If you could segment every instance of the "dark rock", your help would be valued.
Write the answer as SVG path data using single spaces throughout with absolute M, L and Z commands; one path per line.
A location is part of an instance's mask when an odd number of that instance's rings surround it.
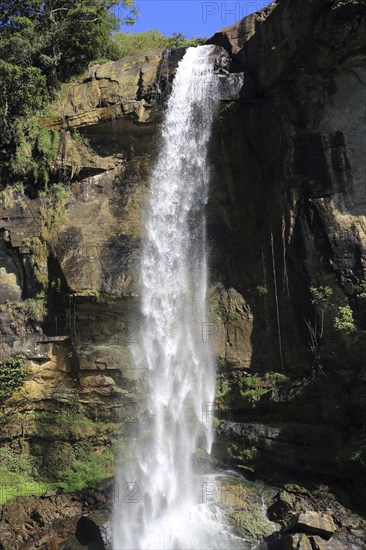
M 112 550 L 112 532 L 110 518 L 110 514 L 104 511 L 95 511 L 87 516 L 81 517 L 78 521 L 75 536 L 78 541 L 84 545 L 88 545 L 89 550 Z

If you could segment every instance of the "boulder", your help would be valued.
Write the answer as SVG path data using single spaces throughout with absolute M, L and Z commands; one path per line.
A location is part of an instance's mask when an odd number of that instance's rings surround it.
M 266 21 L 267 18 L 274 9 L 278 3 L 278 1 L 274 1 L 269 6 L 246 17 L 235 23 L 216 32 L 207 42 L 207 44 L 216 44 L 226 49 L 232 57 L 240 51 L 243 46 L 255 33 L 259 25 Z
M 284 541 L 283 546 L 283 550 L 313 550 L 311 543 L 309 539 L 306 535 L 301 533 L 291 535 L 287 535 Z
M 318 535 L 324 538 L 329 539 L 334 534 L 336 527 L 332 518 L 330 515 L 323 513 L 309 511 L 297 514 L 292 517 L 287 527 L 287 531 L 295 531 L 313 534 L 314 535 Z
M 110 519 L 110 515 L 102 511 L 94 512 L 87 516 L 82 516 L 78 521 L 75 536 L 76 538 L 81 544 L 86 545 L 94 550 L 111 550 L 112 546 L 112 533 Z

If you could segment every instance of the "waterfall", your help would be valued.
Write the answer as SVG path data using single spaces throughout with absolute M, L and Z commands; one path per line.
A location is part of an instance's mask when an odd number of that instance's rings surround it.
M 114 509 L 114 550 L 129 549 L 203 549 L 234 548 L 234 536 L 223 526 L 220 509 L 202 497 L 203 477 L 193 471 L 193 458 L 198 445 L 210 452 L 212 441 L 212 417 L 210 413 L 215 391 L 215 367 L 209 344 L 204 337 L 206 318 L 207 270 L 205 205 L 207 201 L 209 173 L 207 155 L 211 129 L 217 103 L 217 78 L 214 72 L 214 63 L 210 56 L 214 46 L 205 46 L 197 48 L 189 48 L 179 64 L 162 129 L 162 142 L 158 159 L 151 178 L 150 204 L 146 219 L 141 265 L 141 310 L 143 319 L 140 342 L 132 346 L 136 367 L 147 369 L 147 406 L 136 442 L 135 454 L 136 464 L 127 472 L 119 473 L 120 498 Z M 125 498 L 128 489 L 130 498 Z

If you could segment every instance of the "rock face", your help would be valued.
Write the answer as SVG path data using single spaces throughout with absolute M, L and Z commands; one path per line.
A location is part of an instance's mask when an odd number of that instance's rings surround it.
M 365 314 L 366 239 L 365 228 L 365 160 L 360 156 L 365 146 L 365 18 L 360 2 L 330 2 L 319 0 L 305 3 L 280 1 L 217 34 L 209 42 L 228 48 L 232 58 L 232 70 L 244 72 L 244 83 L 239 102 L 224 105 L 219 116 L 220 121 L 212 143 L 212 185 L 209 209 L 212 267 L 213 278 L 242 297 L 248 316 L 240 320 L 235 314 L 225 316 L 226 340 L 220 351 L 220 397 L 217 403 L 224 418 L 245 424 L 243 446 L 249 449 L 250 458 L 235 454 L 235 460 L 262 474 L 273 475 L 273 461 L 277 472 L 288 473 L 289 468 L 302 478 L 316 474 L 353 488 L 353 496 L 362 495 L 365 480 L 363 422 L 365 415 Z M 235 347 L 229 337 L 239 323 L 241 334 L 247 333 L 247 346 L 241 347 L 239 372 L 229 355 Z
M 210 149 L 211 191 L 208 207 L 208 233 L 211 260 L 210 317 L 201 337 L 211 341 L 218 363 L 217 411 L 222 420 L 216 447 L 217 458 L 258 475 L 321 479 L 343 486 L 362 502 L 365 476 L 364 419 L 366 415 L 365 391 L 366 267 L 364 126 L 365 68 L 365 18 L 359 2 L 280 0 L 213 36 L 209 42 L 218 46 L 213 53 L 222 102 Z M 165 100 L 184 48 L 167 53 L 159 50 L 91 68 L 54 106 L 58 115 L 43 121 L 48 129 L 61 132 L 57 168 L 72 182 L 62 202 L 50 193 L 32 199 L 17 188 L 0 196 L 0 363 L 24 354 L 29 370 L 24 385 L 2 402 L 1 444 L 17 455 L 29 454 L 41 461 L 46 454 L 57 460 L 81 441 L 96 450 L 109 451 L 114 440 L 128 435 L 144 409 L 144 376 L 134 368 L 128 345 L 139 340 L 138 287 L 142 213 L 148 196 L 149 175 L 157 154 Z M 317 532 L 287 534 L 290 547 L 322 546 Z M 291 492 L 278 505 L 292 510 Z M 295 513 L 315 511 L 308 505 Z
M 38 471 L 47 476 L 60 466 L 69 471 L 81 445 L 88 449 L 97 462 L 108 453 L 117 453 L 116 440 L 124 447 L 124 439 L 137 424 L 139 415 L 144 409 L 144 373 L 136 369 L 130 354 L 130 344 L 139 340 L 138 282 L 142 216 L 149 190 L 149 175 L 157 155 L 164 105 L 178 63 L 186 50 L 182 48 L 165 52 L 159 50 L 94 67 L 77 82 L 72 84 L 50 109 L 60 114 L 42 121 L 47 128 L 60 134 L 60 145 L 55 170 L 71 182 L 66 191 L 58 185 L 36 198 L 29 197 L 19 188 L 8 188 L 0 197 L 0 364 L 10 370 L 9 358 L 26 357 L 27 378 L 8 399 L 1 398 L 1 444 L 19 460 L 24 453 L 35 458 Z M 230 59 L 228 53 L 219 46 L 211 53 L 223 97 L 238 98 L 243 75 L 229 75 Z M 105 476 L 113 472 L 114 463 L 106 464 Z
M 143 56 L 139 55 L 127 57 L 121 60 L 91 67 L 81 83 L 77 83 L 70 87 L 65 99 L 58 104 L 57 108 L 60 112 L 60 118 L 45 119 L 46 126 L 51 129 L 57 129 L 88 126 L 114 118 L 119 118 L 127 115 L 135 117 L 139 122 L 145 122 L 150 119 L 151 99 L 156 98 L 157 90 L 156 85 L 159 79 L 159 70 L 163 60 L 164 51 L 160 49 L 150 52 Z

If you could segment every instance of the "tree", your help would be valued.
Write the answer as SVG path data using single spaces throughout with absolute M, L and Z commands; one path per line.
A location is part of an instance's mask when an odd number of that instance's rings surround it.
M 58 84 L 85 70 L 90 62 L 97 57 L 106 56 L 115 54 L 115 44 L 111 39 L 111 33 L 118 29 L 120 20 L 112 9 L 119 6 L 128 12 L 123 22 L 127 24 L 133 24 L 137 11 L 133 0 L 45 0 L 29 0 L 24 2 L 16 0 L 12 2 L 1 2 L 0 7 L 0 58 L 7 62 L 22 66 L 33 66 L 40 69 L 47 79 L 49 88 L 56 89 Z
M 18 151 L 27 149 L 26 162 L 21 163 L 21 174 L 29 178 L 32 173 L 44 173 L 47 165 L 44 161 L 42 144 L 50 141 L 52 136 L 45 139 L 44 130 L 41 136 L 35 135 L 34 129 L 37 124 L 26 124 L 27 120 L 31 120 L 33 114 L 44 107 L 48 99 L 53 97 L 60 84 L 83 72 L 94 59 L 106 56 L 117 58 L 116 45 L 111 36 L 119 27 L 120 20 L 115 13 L 117 6 L 124 10 L 125 16 L 122 23 L 132 24 L 137 14 L 135 0 L 7 0 L 0 2 L 0 136 L 0 174 L 5 182 L 20 175 L 14 167 L 20 167 Z M 20 117 L 24 119 L 20 124 L 15 123 Z M 37 157 L 33 163 L 34 152 Z M 42 170 L 37 170 L 40 163 Z

